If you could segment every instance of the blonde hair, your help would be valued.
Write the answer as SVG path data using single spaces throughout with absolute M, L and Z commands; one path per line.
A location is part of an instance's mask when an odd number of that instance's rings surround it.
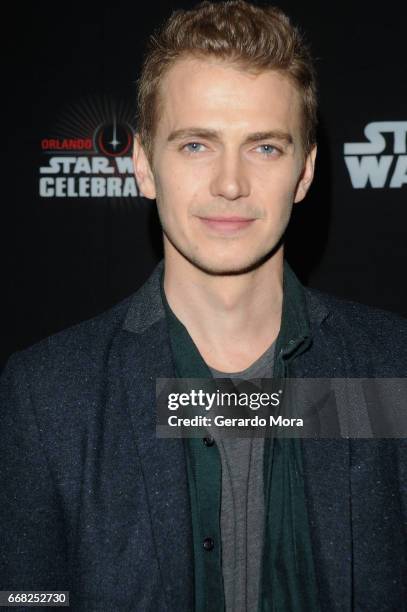
M 316 140 L 317 108 L 317 92 L 315 71 L 310 51 L 298 29 L 292 25 L 287 15 L 277 7 L 258 7 L 242 0 L 232 0 L 215 3 L 205 0 L 191 10 L 175 10 L 166 22 L 150 37 L 138 84 L 137 115 L 139 135 L 148 158 L 152 160 L 153 144 L 161 100 L 159 93 L 160 82 L 171 66 L 178 60 L 187 56 L 204 57 L 213 57 L 231 62 L 249 71 L 257 72 L 275 70 L 289 77 L 300 93 L 302 108 L 302 143 L 304 154 L 308 154 Z

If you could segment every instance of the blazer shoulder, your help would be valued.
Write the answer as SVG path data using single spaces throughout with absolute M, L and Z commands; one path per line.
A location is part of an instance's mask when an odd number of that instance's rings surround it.
M 321 291 L 316 289 L 306 288 L 307 301 L 313 309 L 316 303 L 323 307 L 329 315 L 328 317 L 330 321 L 347 326 L 358 327 L 370 332 L 375 331 L 379 332 L 384 331 L 388 334 L 407 334 L 407 318 L 397 313 L 362 303 L 338 297 Z
M 356 356 L 357 361 L 362 362 L 368 360 L 373 364 L 377 364 L 379 371 L 394 373 L 393 376 L 407 376 L 407 319 L 396 313 L 357 302 L 344 299 L 313 289 L 306 288 L 306 295 L 311 320 L 316 317 L 315 312 L 320 315 L 318 331 L 331 346 L 347 346 L 349 351 Z
M 142 332 L 144 328 L 160 318 L 159 307 L 159 283 L 162 267 L 161 261 L 150 276 L 133 294 L 99 315 L 79 323 L 46 338 L 24 350 L 14 353 L 7 362 L 4 374 L 18 377 L 17 386 L 22 387 L 24 379 L 29 386 L 45 396 L 55 395 L 89 393 L 92 397 L 105 383 L 108 376 L 120 377 L 123 368 L 134 368 L 134 361 L 138 358 L 139 346 L 136 339 Z M 160 332 L 155 330 L 157 337 Z
M 62 378 L 65 370 L 66 375 L 72 374 L 74 370 L 84 372 L 89 371 L 97 367 L 109 348 L 113 340 L 122 327 L 132 296 L 130 296 L 97 316 L 81 322 L 45 338 L 29 347 L 15 353 L 10 357 L 6 365 L 6 369 L 23 364 L 28 373 L 35 377 L 58 371 Z

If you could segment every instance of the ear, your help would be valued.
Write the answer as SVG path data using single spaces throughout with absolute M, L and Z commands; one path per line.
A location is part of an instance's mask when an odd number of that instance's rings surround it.
M 315 160 L 317 151 L 317 146 L 315 145 L 305 159 L 304 167 L 296 188 L 294 201 L 295 203 L 299 202 L 303 200 L 312 182 L 314 175 Z
M 136 180 L 139 188 L 143 196 L 149 199 L 155 199 L 156 195 L 155 183 L 153 173 L 140 139 L 140 135 L 137 133 L 134 138 L 133 157 L 133 163 Z

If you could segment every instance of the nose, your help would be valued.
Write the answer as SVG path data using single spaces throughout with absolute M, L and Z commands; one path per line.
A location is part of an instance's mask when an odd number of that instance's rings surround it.
M 217 161 L 213 177 L 211 183 L 211 195 L 218 197 L 220 196 L 228 200 L 235 200 L 239 198 L 249 196 L 250 192 L 250 182 L 244 167 L 244 164 L 238 152 L 224 151 L 221 156 Z

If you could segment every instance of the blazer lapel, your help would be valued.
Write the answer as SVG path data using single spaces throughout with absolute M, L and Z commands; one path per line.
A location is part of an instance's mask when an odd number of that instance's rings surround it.
M 334 612 L 343 612 L 353 610 L 353 555 L 352 532 L 352 496 L 357 495 L 355 484 L 351 482 L 351 455 L 349 439 L 303 438 L 302 442 L 303 456 L 304 482 L 316 572 L 320 595 L 322 609 Z M 316 354 L 313 346 L 309 352 L 300 357 L 301 365 L 297 364 L 297 376 L 309 378 L 335 377 L 335 373 L 331 366 L 329 357 L 319 349 Z M 317 296 L 305 290 L 311 326 L 315 332 L 330 312 L 319 300 Z
M 193 610 L 193 559 L 191 514 L 183 439 L 159 439 L 156 435 L 156 378 L 168 378 L 175 377 L 167 329 L 159 293 L 161 266 L 158 266 L 150 279 L 133 297 L 122 332 L 125 336 L 122 346 L 122 372 L 126 379 L 129 410 L 143 472 L 150 511 L 152 530 L 155 543 L 167 608 L 171 610 Z

